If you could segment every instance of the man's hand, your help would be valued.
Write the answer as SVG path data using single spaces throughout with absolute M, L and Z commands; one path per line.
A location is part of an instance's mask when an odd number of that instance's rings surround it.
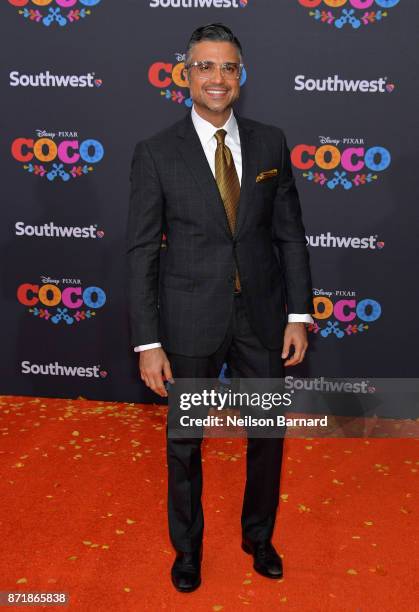
M 304 323 L 297 322 L 293 323 L 288 323 L 285 329 L 284 337 L 284 341 L 282 353 L 282 358 L 285 359 L 289 356 L 291 346 L 294 345 L 294 354 L 284 362 L 284 366 L 291 366 L 299 364 L 303 361 L 308 344 L 306 328 Z
M 167 397 L 168 395 L 163 383 L 166 380 L 172 383 L 174 382 L 169 361 L 165 352 L 162 348 L 154 348 L 140 351 L 139 356 L 139 363 L 140 377 L 150 389 L 162 397 Z

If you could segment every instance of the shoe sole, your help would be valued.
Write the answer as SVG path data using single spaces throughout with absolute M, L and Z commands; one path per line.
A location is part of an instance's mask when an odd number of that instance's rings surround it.
M 201 584 L 201 579 L 196 586 L 189 588 L 182 588 L 177 586 L 172 579 L 172 583 L 175 588 L 178 592 L 187 593 L 195 591 Z
M 276 575 L 274 575 L 260 571 L 254 564 L 253 567 L 254 568 L 256 572 L 265 577 L 278 580 L 282 578 L 283 577 L 283 573 Z M 242 550 L 247 553 L 247 554 L 252 555 L 252 551 L 251 550 L 246 544 L 242 543 Z

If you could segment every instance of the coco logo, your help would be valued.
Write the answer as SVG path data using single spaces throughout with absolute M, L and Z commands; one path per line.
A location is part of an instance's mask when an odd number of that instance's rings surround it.
M 384 18 L 388 16 L 387 10 L 396 6 L 401 0 L 298 0 L 299 4 L 308 9 L 309 9 L 309 15 L 319 22 L 334 26 L 339 29 L 343 29 L 347 26 L 357 29 L 363 26 L 380 22 Z
M 391 162 L 391 154 L 384 146 L 366 146 L 363 138 L 352 138 L 334 139 L 327 137 L 319 136 L 320 145 L 300 144 L 295 145 L 291 152 L 291 160 L 294 167 L 301 171 L 304 178 L 318 185 L 327 187 L 332 190 L 338 187 L 348 190 L 368 184 L 378 179 L 379 174 L 387 169 Z
M 313 295 L 314 315 L 313 313 L 314 324 L 309 325 L 309 331 L 323 338 L 326 338 L 333 335 L 339 339 L 365 332 L 370 328 L 371 323 L 376 321 L 381 317 L 382 309 L 378 301 L 370 298 L 363 298 L 359 299 L 354 291 L 344 291 L 340 290 L 332 291 L 326 291 L 322 289 L 313 289 Z
M 184 77 L 183 71 L 184 71 L 185 54 L 175 53 L 175 62 L 169 62 L 159 61 L 155 62 L 149 67 L 148 74 L 148 80 L 151 85 L 160 90 L 160 95 L 165 99 L 179 104 L 183 104 L 190 108 L 193 104 L 192 100 L 189 96 L 188 86 Z M 240 81 L 240 87 L 245 83 L 247 76 L 244 67 Z
M 17 298 L 19 303 L 28 308 L 28 312 L 39 318 L 57 325 L 62 322 L 69 326 L 88 320 L 92 320 L 96 315 L 96 311 L 102 308 L 106 302 L 106 292 L 98 286 L 90 286 L 83 288 L 79 279 L 53 279 L 49 277 L 41 276 L 41 283 L 22 283 L 17 290 Z
M 94 165 L 99 163 L 104 155 L 104 147 L 98 140 L 91 138 L 81 139 L 77 132 L 68 132 L 60 131 L 56 133 L 43 130 L 36 130 L 36 137 L 18 137 L 12 142 L 11 149 L 12 157 L 17 161 L 23 163 L 23 169 L 41 178 L 45 178 L 51 182 L 57 179 L 67 182 L 73 179 L 79 178 L 88 174 L 94 170 Z
M 91 14 L 91 8 L 99 4 L 102 0 L 7 0 L 10 4 L 18 9 L 18 13 L 29 21 L 49 27 L 53 24 L 63 27 L 77 22 Z

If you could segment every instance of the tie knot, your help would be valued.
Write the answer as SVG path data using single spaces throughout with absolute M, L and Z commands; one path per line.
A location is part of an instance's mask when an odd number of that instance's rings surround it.
M 220 129 L 216 131 L 215 136 L 217 143 L 223 145 L 225 140 L 225 137 L 227 133 L 226 130 L 222 129 Z

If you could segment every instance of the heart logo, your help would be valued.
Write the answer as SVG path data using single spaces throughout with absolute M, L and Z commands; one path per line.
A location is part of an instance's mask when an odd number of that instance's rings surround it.
M 377 242 L 377 245 L 378 249 L 382 249 L 384 247 L 385 243 L 384 241 L 381 241 Z
M 386 84 L 386 91 L 390 93 L 395 89 L 395 84 L 391 83 L 387 83 L 389 84 Z
M 103 370 L 102 369 L 99 373 L 102 378 L 106 378 L 108 374 L 107 371 Z
M 103 81 L 100 79 L 95 79 L 94 82 L 96 86 L 96 87 L 100 87 L 101 86 Z
M 245 7 L 247 6 L 248 2 L 248 0 L 240 0 L 239 5 L 240 3 L 240 6 L 244 8 Z
M 97 237 L 99 238 L 103 238 L 105 234 L 106 233 L 102 230 L 98 230 L 96 233 Z

